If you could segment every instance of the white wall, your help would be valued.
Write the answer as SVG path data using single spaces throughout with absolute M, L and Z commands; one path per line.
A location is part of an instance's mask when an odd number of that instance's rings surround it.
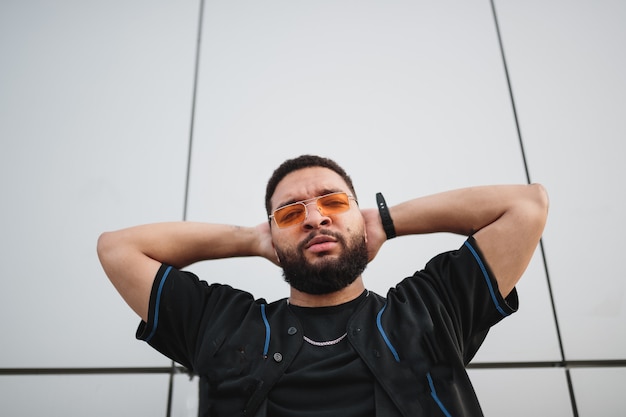
M 199 1 L 0 1 L 0 152 L 2 287 L 0 297 L 0 415 L 166 415 L 170 362 L 133 337 L 137 320 L 105 278 L 94 251 L 98 233 L 141 223 L 181 219 L 254 225 L 264 221 L 263 192 L 270 173 L 284 159 L 308 152 L 333 157 L 353 175 L 361 207 L 374 206 L 374 192 L 383 191 L 390 204 L 433 192 L 476 184 L 526 182 L 525 157 L 531 181 L 544 183 L 551 195 L 551 211 L 543 241 L 544 257 L 539 249 L 519 286 L 521 310 L 493 330 L 469 371 L 487 414 L 574 416 L 569 393 L 573 392 L 579 416 L 618 416 L 626 406 L 622 388 L 626 382 L 626 294 L 618 241 L 626 232 L 622 216 L 626 209 L 623 187 L 626 95 L 626 3 L 615 1 L 494 1 L 519 125 L 520 141 L 491 5 L 488 1 L 222 1 L 206 0 L 202 17 Z M 459 246 L 460 236 L 436 235 L 390 240 L 365 273 L 366 286 L 379 293 L 422 266 L 434 253 Z M 233 284 L 271 300 L 287 295 L 278 269 L 261 260 L 240 259 L 202 263 L 191 268 L 205 279 Z M 195 380 L 176 374 L 171 415 L 190 416 L 196 414 Z M 194 84 L 198 23 L 202 23 L 197 80 Z

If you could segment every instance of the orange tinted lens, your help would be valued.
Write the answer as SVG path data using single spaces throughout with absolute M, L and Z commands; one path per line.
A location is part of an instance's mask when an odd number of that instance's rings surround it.
M 274 212 L 274 218 L 276 222 L 279 227 L 286 227 L 300 223 L 304 221 L 306 217 L 306 210 L 304 204 L 300 203 L 295 203 L 283 207 L 279 209 Z
M 341 213 L 347 211 L 350 207 L 349 201 L 349 197 L 344 193 L 337 193 L 333 194 L 330 194 L 322 197 L 317 200 L 317 204 L 321 211 L 322 215 L 327 215 Z

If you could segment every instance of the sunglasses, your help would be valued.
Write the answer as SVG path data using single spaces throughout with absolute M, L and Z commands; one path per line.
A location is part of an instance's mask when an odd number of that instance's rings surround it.
M 358 204 L 357 200 L 353 197 L 344 192 L 335 192 L 332 193 L 293 203 L 283 206 L 273 211 L 269 218 L 274 220 L 279 228 L 284 228 L 300 224 L 306 220 L 308 212 L 307 206 L 314 203 L 317 205 L 317 209 L 322 216 L 326 216 L 345 212 L 350 209 L 350 199 L 354 200 Z

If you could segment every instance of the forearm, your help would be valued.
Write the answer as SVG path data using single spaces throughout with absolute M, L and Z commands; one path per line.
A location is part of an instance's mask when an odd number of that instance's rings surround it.
M 455 190 L 418 198 L 391 207 L 390 211 L 398 237 L 403 235 L 448 232 L 469 236 L 500 219 L 504 214 L 518 210 L 525 211 L 536 206 L 541 210 L 545 196 L 542 186 L 536 185 L 504 185 L 473 187 Z
M 107 252 L 122 252 L 146 256 L 161 263 L 165 263 L 181 268 L 199 261 L 232 257 L 257 255 L 258 235 L 255 228 L 216 224 L 188 222 L 174 222 L 170 223 L 158 223 L 133 227 L 113 232 L 104 233 L 99 240 L 98 247 L 99 254 L 106 257 Z

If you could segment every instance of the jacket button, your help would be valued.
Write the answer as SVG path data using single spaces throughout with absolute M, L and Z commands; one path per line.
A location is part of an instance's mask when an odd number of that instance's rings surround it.
M 297 328 L 292 326 L 293 327 L 289 327 L 287 332 L 288 332 L 289 335 L 293 335 L 297 333 Z
M 273 359 L 277 362 L 281 362 L 283 358 L 282 354 L 278 352 L 276 352 L 275 354 L 274 352 Z

